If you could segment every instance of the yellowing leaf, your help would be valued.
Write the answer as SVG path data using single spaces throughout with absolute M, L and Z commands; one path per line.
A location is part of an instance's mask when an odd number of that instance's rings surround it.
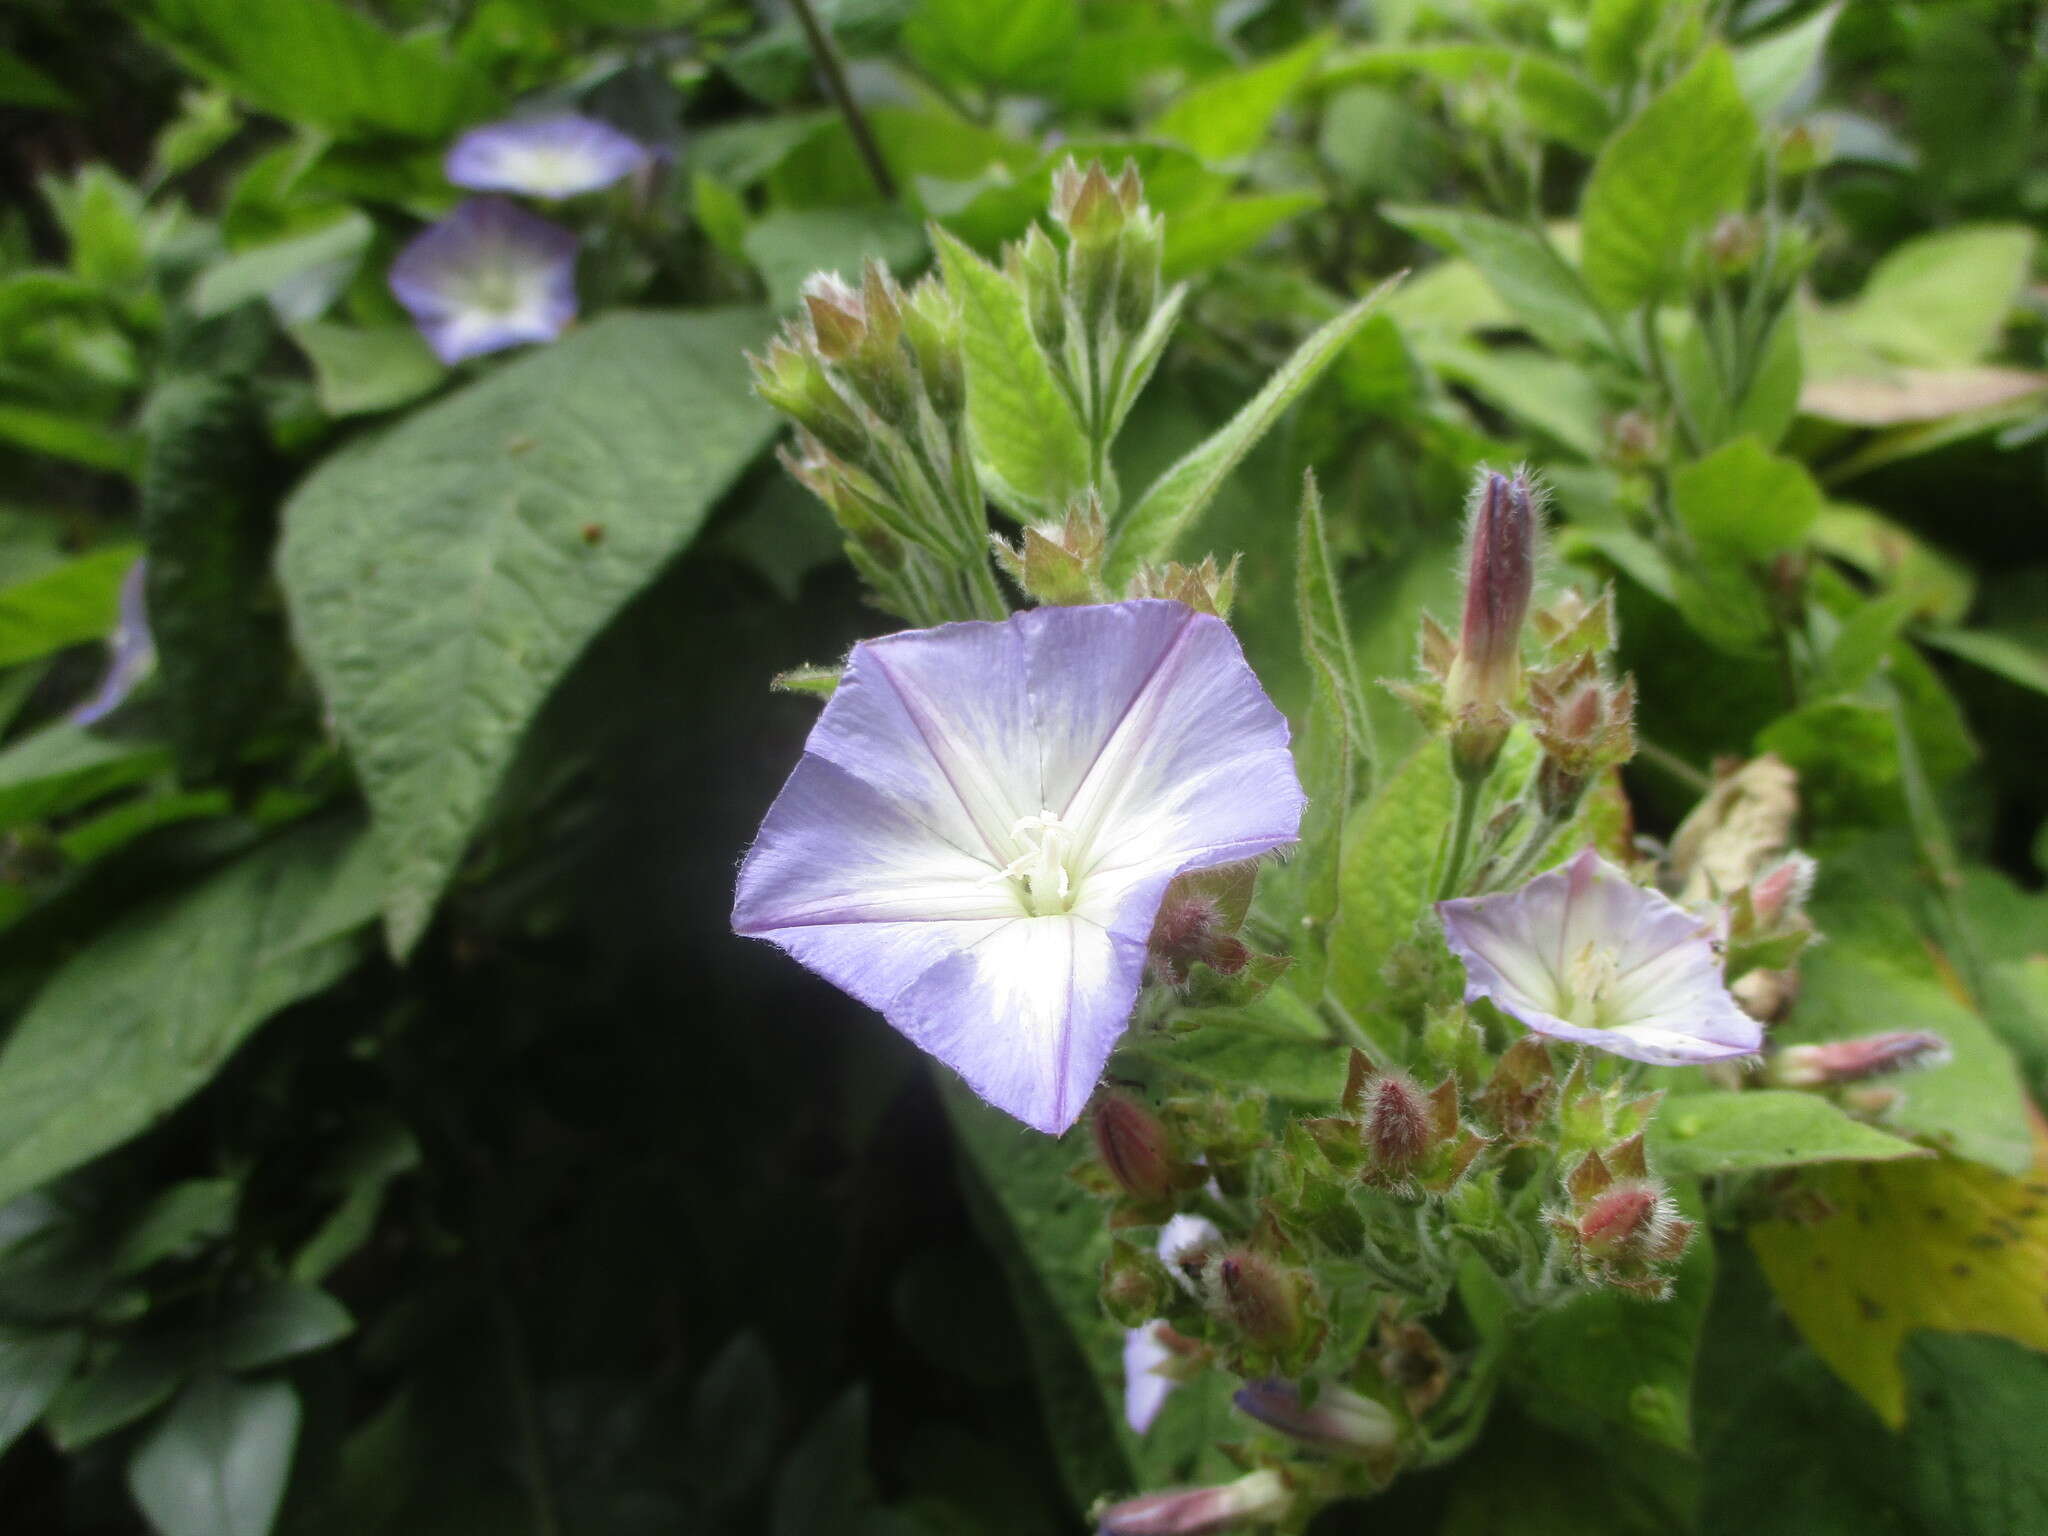
M 2029 1175 L 2015 1179 L 1973 1162 L 1949 1158 L 1845 1166 L 1810 1173 L 1801 1186 L 1830 1206 L 1832 1214 L 1812 1225 L 1773 1220 L 1753 1227 L 1750 1240 L 1783 1306 L 1813 1349 L 1895 1429 L 1906 1417 L 1906 1386 L 1898 1355 L 1909 1333 L 1919 1329 L 1999 1335 L 2036 1349 L 2048 1349 L 2048 1127 L 2035 1118 L 2036 1161 Z

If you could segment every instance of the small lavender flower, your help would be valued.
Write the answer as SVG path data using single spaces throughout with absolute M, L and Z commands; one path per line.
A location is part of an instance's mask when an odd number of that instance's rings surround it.
M 1392 1450 L 1399 1443 L 1400 1427 L 1392 1412 L 1383 1405 L 1337 1385 L 1323 1384 L 1311 1406 L 1292 1382 L 1271 1378 L 1248 1382 L 1233 1394 L 1233 1405 L 1248 1417 L 1303 1445 L 1337 1455 L 1375 1455 Z
M 1485 997 L 1534 1031 L 1652 1064 L 1683 1065 L 1752 1054 L 1761 1048 L 1761 1024 L 1741 1010 L 1729 994 L 1709 924 L 1657 892 L 1637 886 L 1589 847 L 1566 865 L 1535 878 L 1515 892 L 1437 903 L 1448 945 L 1465 965 L 1467 1001 Z
M 1052 1135 L 1076 1120 L 1132 1010 L 1145 970 L 1148 938 L 1165 889 L 1180 872 L 1252 858 L 1296 839 L 1303 801 L 1283 718 L 1263 693 L 1226 624 L 1171 602 L 1032 609 L 1000 623 L 957 623 L 860 644 L 741 869 L 734 913 L 736 932 L 768 939 L 872 1008 L 996 1107 Z
M 146 612 L 146 561 L 138 558 L 127 571 L 120 586 L 116 624 L 108 639 L 109 664 L 93 694 L 70 712 L 68 718 L 74 725 L 89 726 L 101 720 L 122 704 L 154 664 L 156 652 Z
M 1160 1335 L 1166 1324 L 1157 1320 L 1140 1327 L 1126 1330 L 1123 1352 L 1126 1421 L 1134 1434 L 1145 1435 L 1178 1382 L 1161 1369 L 1177 1358 Z M 1183 1264 L 1184 1258 L 1222 1244 L 1221 1232 L 1205 1218 L 1184 1213 L 1173 1216 L 1161 1227 L 1156 1246 L 1157 1256 L 1176 1284 L 1190 1295 L 1198 1294 L 1196 1285 Z
M 652 153 L 646 146 L 602 121 L 569 112 L 494 123 L 468 131 L 450 148 L 443 164 L 449 182 L 472 190 L 513 192 L 551 200 L 605 188 L 650 164 Z
M 577 315 L 575 276 L 577 236 L 500 198 L 467 199 L 448 216 L 423 231 L 402 249 L 389 271 L 389 286 L 441 360 L 447 364 L 529 342 L 553 341 Z

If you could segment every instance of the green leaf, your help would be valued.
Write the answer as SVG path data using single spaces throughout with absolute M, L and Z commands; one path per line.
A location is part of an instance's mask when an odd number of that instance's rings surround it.
M 1023 90 L 1056 84 L 1081 30 L 1079 0 L 1014 0 L 993 8 L 981 0 L 924 0 L 903 32 L 903 44 L 917 62 L 943 77 Z
M 1747 190 L 1757 129 L 1754 118 L 1739 93 L 1728 54 L 1716 46 L 1705 53 L 1602 148 L 1580 204 L 1584 274 L 1594 294 L 1611 309 L 1623 311 L 1673 293 L 1689 240 L 1718 214 L 1738 204 Z
M 948 1076 L 941 1079 L 941 1095 L 955 1132 L 968 1208 L 982 1239 L 999 1257 L 1025 1334 L 1046 1427 L 1072 1502 L 1084 1509 L 1105 1494 L 1126 1494 L 1136 1483 L 1132 1460 L 1139 1447 L 1124 1424 L 1121 1408 L 1122 1331 L 1103 1313 L 1098 1296 L 1099 1269 L 1110 1248 L 1100 1204 L 1066 1176 L 1077 1154 L 1063 1142 L 1024 1131 Z
M 287 503 L 280 566 L 297 636 L 364 784 L 386 868 L 385 913 L 393 952 L 405 954 L 424 930 L 533 714 L 592 637 L 694 536 L 715 501 L 770 440 L 774 419 L 746 388 L 741 353 L 765 335 L 767 319 L 754 311 L 614 314 L 408 417 L 386 434 L 358 442 L 322 463 Z
M 1319 80 L 1325 89 L 1353 83 L 1399 82 L 1419 74 L 1449 83 L 1495 88 L 1511 96 L 1528 127 L 1536 134 L 1590 155 L 1598 151 L 1612 124 L 1612 115 L 1601 92 L 1564 62 L 1540 53 L 1487 44 L 1468 43 L 1413 47 L 1362 47 L 1330 58 Z
M 1946 1536 L 2015 1536 L 2048 1531 L 2048 1464 L 2041 1455 L 2040 1428 L 2048 1418 L 2048 1356 L 1992 1336 L 1922 1331 L 1907 1339 L 1900 1356 L 1907 1379 L 1909 1427 L 1906 1443 L 1911 1478 L 1920 1506 Z
M 1298 751 L 1309 802 L 1303 819 L 1301 851 L 1289 872 L 1300 897 L 1301 938 L 1290 983 L 1306 998 L 1320 998 L 1326 974 L 1328 929 L 1339 903 L 1339 878 L 1345 821 L 1361 784 L 1370 785 L 1375 757 L 1371 720 L 1343 612 L 1341 590 L 1329 550 L 1320 497 L 1312 478 L 1307 478 L 1301 502 L 1296 547 L 1296 607 L 1303 652 L 1315 687 Z
M 1770 454 L 1754 439 L 1744 436 L 1675 471 L 1670 492 L 1680 522 L 1697 542 L 1742 559 L 1761 560 L 1801 545 L 1818 516 L 1825 498 L 1807 470 L 1795 460 Z
M 1539 1420 L 1598 1443 L 1613 1430 L 1623 1430 L 1680 1451 L 1692 1448 L 1691 1402 L 1694 1361 L 1713 1285 L 1714 1246 L 1703 1230 L 1697 1234 L 1674 1273 L 1675 1291 L 1668 1301 L 1654 1302 L 1613 1290 L 1584 1294 L 1525 1321 L 1515 1332 L 1508 1373 L 1524 1403 Z
M 136 1500 L 161 1536 L 268 1536 L 278 1513 L 298 1436 L 301 1412 L 298 1394 L 288 1381 L 276 1380 L 249 1384 L 211 1373 L 193 1382 L 136 1449 L 128 1465 L 129 1486 Z
M 1957 227 L 1920 236 L 1895 246 L 1879 261 L 1845 316 L 1851 334 L 1895 362 L 1933 367 L 1960 366 L 1979 362 L 1996 349 L 2002 330 L 2032 270 L 2035 235 L 2026 226 L 1989 224 Z
M 1823 7 L 1798 23 L 1735 49 L 1733 60 L 1735 78 L 1745 101 L 1759 119 L 1767 121 L 1777 117 L 1803 95 L 1818 72 L 1829 36 L 1842 7 L 1839 1 Z
M 0 48 L 0 104 L 21 107 L 65 111 L 78 111 L 77 99 L 60 84 L 10 50 Z
M 106 638 L 116 623 L 120 585 L 140 552 L 136 546 L 126 544 L 99 549 L 0 590 L 0 666 L 9 666 L 76 644 Z
M 4 1454 L 16 1439 L 37 1421 L 73 1374 L 84 1351 L 84 1336 L 76 1330 L 41 1331 L 0 1326 L 0 1456 Z
M 1363 327 L 1392 285 L 1391 279 L 1316 330 L 1229 422 L 1164 472 L 1131 511 L 1117 533 L 1108 571 L 1111 587 L 1120 586 L 1143 562 L 1166 558 L 1220 489 L 1228 475 L 1296 399 L 1315 382 Z
M 359 951 L 351 938 L 281 952 L 277 949 L 323 892 L 359 832 L 344 823 L 302 827 L 256 850 L 191 889 L 149 903 L 122 917 L 60 966 L 26 1008 L 0 1055 L 0 1202 L 46 1181 L 138 1134 L 209 1081 L 246 1037 L 282 1008 L 331 984 L 352 966 Z
M 715 1505 L 737 1502 L 766 1474 L 781 1427 L 781 1393 L 773 1361 L 755 1333 L 739 1334 L 719 1352 L 700 1377 L 692 1393 L 687 1454 L 697 1480 Z
M 229 89 L 250 106 L 288 121 L 347 135 L 378 131 L 433 140 L 486 116 L 495 105 L 495 94 L 483 75 L 444 51 L 439 40 L 427 34 L 401 39 L 382 30 L 366 16 L 334 0 L 149 0 L 145 23 L 189 68 Z
M 181 772 L 188 781 L 218 774 L 265 719 L 267 707 L 283 688 L 288 652 L 269 583 L 271 496 L 277 477 L 267 426 L 253 385 L 240 377 L 174 375 L 154 391 L 143 416 L 147 446 L 141 481 L 142 524 L 149 552 L 145 584 L 151 631 Z
M 131 434 L 80 415 L 21 404 L 0 403 L 0 440 L 34 453 L 45 455 L 89 468 L 119 474 L 131 474 L 136 464 L 138 444 Z
M 318 319 L 353 277 L 374 234 L 374 225 L 362 211 L 351 209 L 316 229 L 247 248 L 212 263 L 195 281 L 187 299 L 195 315 L 212 317 L 257 299 L 270 299 L 285 322 L 298 324 Z
M 1607 403 L 1597 383 L 1585 367 L 1526 346 L 1484 347 L 1457 341 L 1421 339 L 1416 352 L 1439 373 L 1475 391 L 1519 423 L 1553 439 L 1587 459 L 1596 459 L 1604 452 Z
M 114 1275 L 134 1275 L 205 1240 L 221 1237 L 232 1231 L 241 1188 L 236 1179 L 190 1179 L 171 1185 L 154 1198 L 122 1235 L 111 1262 Z
M 1162 274 L 1168 282 L 1207 271 L 1254 249 L 1281 225 L 1323 205 L 1321 193 L 1302 191 L 1226 197 L 1185 211 L 1168 219 L 1162 259 Z
M 135 1422 L 167 1403 L 197 1362 L 199 1343 L 189 1336 L 158 1336 L 124 1340 L 108 1360 L 74 1379 L 50 1405 L 46 1426 L 58 1449 L 69 1455 Z
M 380 412 L 408 403 L 435 390 L 448 373 L 413 326 L 404 322 L 359 326 L 312 320 L 291 329 L 291 338 L 308 357 L 314 372 L 315 396 L 322 410 L 333 417 Z
M 1616 349 L 1613 330 L 1578 273 L 1540 230 L 1473 210 L 1387 204 L 1380 209 L 1382 216 L 1421 238 L 1470 260 L 1529 332 L 1553 350 L 1565 353 L 1587 350 L 1612 356 Z
M 784 1463 L 776 1478 L 769 1536 L 830 1536 L 857 1530 L 877 1501 L 868 1465 L 868 1404 L 865 1386 L 850 1387 L 817 1419 Z
M 1222 71 L 1194 84 L 1153 120 L 1146 130 L 1148 137 L 1176 140 L 1208 161 L 1230 160 L 1249 154 L 1263 143 L 1274 119 L 1291 100 L 1315 68 L 1330 41 L 1327 34 L 1319 34 L 1250 68 Z
M 955 237 L 935 228 L 933 235 L 948 289 L 959 300 L 964 314 L 968 417 L 978 454 L 987 462 L 997 499 L 1016 514 L 1055 514 L 1090 484 L 1090 451 L 1087 437 L 1030 326 L 1023 297 L 1014 284 Z
M 1588 69 L 1595 79 L 1606 85 L 1625 85 L 1638 77 L 1646 62 L 1646 53 L 1654 37 L 1662 7 L 1658 0 L 1593 0 L 1587 19 L 1585 54 Z
M 1917 632 L 1921 640 L 2037 692 L 2048 694 L 2048 653 L 2025 639 L 1993 630 L 1929 629 Z
M 228 1371 L 253 1371 L 326 1347 L 353 1332 L 354 1320 L 340 1302 L 314 1286 L 285 1281 L 270 1284 L 236 1301 L 211 1332 L 208 1357 Z
M 106 738 L 61 720 L 20 739 L 0 751 L 0 829 L 60 814 L 120 788 L 154 777 L 170 767 L 170 750 L 159 742 Z
M 1853 1119 L 1824 1097 L 1788 1090 L 1678 1094 L 1665 1100 L 1650 1127 L 1650 1141 L 1655 1168 L 1667 1176 L 1698 1177 L 1820 1162 L 1877 1160 L 1926 1155 L 1922 1148 Z

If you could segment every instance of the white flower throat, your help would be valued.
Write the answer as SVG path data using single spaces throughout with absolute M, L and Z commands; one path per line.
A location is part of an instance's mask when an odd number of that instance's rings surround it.
M 1602 1017 L 1618 976 L 1617 958 L 1612 948 L 1589 942 L 1574 956 L 1561 979 L 1563 994 L 1558 1015 L 1568 1022 L 1586 1028 L 1607 1028 L 1609 1023 Z
M 1034 916 L 1056 915 L 1070 911 L 1074 903 L 1075 884 L 1068 864 L 1076 851 L 1077 831 L 1063 821 L 1059 814 L 1044 808 L 1036 814 L 1018 819 L 1009 830 L 1019 850 L 1010 862 L 987 878 L 991 881 L 1011 880 L 1027 913 Z

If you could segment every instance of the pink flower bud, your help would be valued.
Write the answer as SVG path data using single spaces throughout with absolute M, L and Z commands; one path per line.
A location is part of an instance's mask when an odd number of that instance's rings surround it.
M 1100 1536 L 1202 1536 L 1244 1523 L 1272 1524 L 1287 1515 L 1294 1499 L 1278 1472 L 1256 1471 L 1228 1485 L 1156 1492 L 1103 1508 L 1098 1517 Z
M 1295 1385 L 1285 1380 L 1270 1378 L 1247 1383 L 1233 1395 L 1235 1408 L 1265 1426 L 1315 1449 L 1338 1454 L 1367 1455 L 1392 1450 L 1399 1440 L 1399 1424 L 1386 1406 L 1338 1386 L 1324 1385 L 1309 1405 Z
M 1769 1070 L 1770 1080 L 1783 1087 L 1804 1088 L 1856 1082 L 1906 1069 L 1939 1066 L 1949 1058 L 1949 1047 L 1941 1036 L 1925 1031 L 1890 1031 L 1835 1042 L 1790 1046 L 1776 1053 Z
M 1811 892 L 1817 870 L 1816 862 L 1807 855 L 1795 852 L 1787 856 L 1751 884 L 1750 897 L 1757 928 L 1768 933 L 1788 917 L 1798 913 Z
M 1133 1199 L 1150 1204 L 1170 1199 L 1178 1181 L 1178 1167 L 1166 1129 L 1155 1116 L 1128 1096 L 1106 1092 L 1098 1101 L 1090 1121 L 1097 1155 L 1117 1185 Z
M 1377 1172 L 1399 1177 L 1413 1168 L 1434 1142 L 1432 1102 L 1404 1072 L 1377 1076 L 1366 1089 L 1367 1114 L 1364 1139 Z
M 1294 1342 L 1302 1329 L 1301 1309 L 1294 1277 L 1258 1252 L 1240 1247 L 1224 1255 L 1216 1267 L 1216 1282 L 1225 1314 L 1250 1343 L 1279 1350 Z
M 1656 1183 L 1644 1179 L 1616 1182 L 1591 1201 L 1575 1225 L 1579 1241 L 1587 1253 L 1599 1259 L 1655 1263 L 1677 1258 L 1691 1234 L 1693 1224 L 1678 1218 L 1672 1201 Z
M 1511 705 L 1520 680 L 1522 632 L 1531 599 L 1540 522 L 1536 491 L 1524 472 L 1511 477 L 1483 471 L 1472 500 L 1467 544 L 1465 601 L 1458 653 L 1447 680 L 1446 703 L 1455 719 L 1471 708 L 1487 714 Z

